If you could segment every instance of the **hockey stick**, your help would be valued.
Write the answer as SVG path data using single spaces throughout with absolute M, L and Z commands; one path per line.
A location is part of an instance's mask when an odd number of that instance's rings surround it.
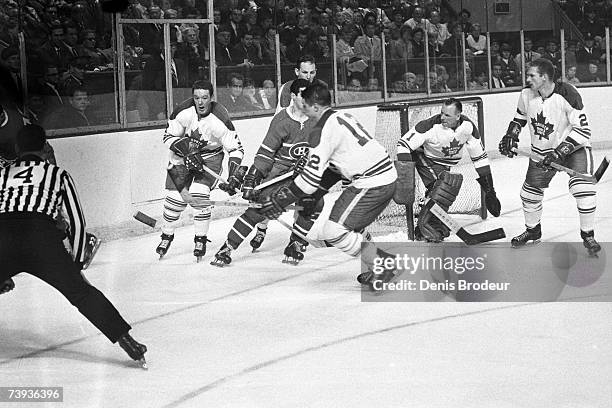
M 588 174 L 584 174 L 574 170 L 561 165 L 557 163 L 553 162 L 549 165 L 554 169 L 560 171 L 565 172 L 571 176 L 580 178 L 587 181 L 591 182 L 594 184 L 598 183 L 607 169 L 609 165 L 610 161 L 608 157 L 604 157 L 604 158 L 593 175 Z M 544 157 L 536 153 L 517 150 L 517 153 L 522 156 L 529 157 L 534 160 L 541 161 Z
M 277 183 L 284 180 L 292 177 L 294 172 L 290 171 L 288 172 L 283 174 L 269 180 L 261 184 L 256 186 L 254 189 L 255 191 L 260 190 L 269 186 Z
M 472 234 L 467 231 L 461 226 L 445 211 L 437 204 L 433 203 L 430 210 L 434 215 L 454 233 L 465 243 L 468 245 L 474 245 L 491 241 L 504 238 L 506 237 L 505 232 L 503 228 L 499 228 L 481 233 Z
M 308 238 L 304 235 L 296 230 L 289 224 L 283 220 L 279 218 L 276 220 L 283 226 L 289 230 L 294 234 L 300 238 L 307 242 L 311 245 L 316 248 L 320 248 L 327 247 L 327 246 L 323 241 L 319 240 L 314 241 Z

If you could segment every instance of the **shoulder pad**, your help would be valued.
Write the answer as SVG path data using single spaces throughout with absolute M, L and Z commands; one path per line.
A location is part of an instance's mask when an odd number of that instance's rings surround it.
M 181 103 L 174 109 L 169 118 L 170 119 L 176 119 L 176 116 L 181 112 L 194 106 L 193 98 L 189 98 Z
M 233 123 L 232 123 L 227 110 L 224 106 L 218 103 L 213 101 L 211 108 L 211 113 L 224 123 L 227 128 L 232 131 L 235 130 Z
M 554 94 L 556 93 L 563 97 L 574 109 L 578 110 L 582 110 L 584 107 L 581 97 L 576 88 L 572 85 L 567 83 L 562 82 L 555 84 Z
M 322 127 L 314 127 L 310 133 L 309 138 L 309 142 L 308 142 L 311 148 L 314 148 L 319 145 L 321 139 Z
M 431 129 L 432 129 L 435 124 L 440 124 L 441 122 L 441 116 L 442 115 L 438 114 L 426 119 L 421 121 L 416 124 L 415 129 L 418 133 L 424 133 Z

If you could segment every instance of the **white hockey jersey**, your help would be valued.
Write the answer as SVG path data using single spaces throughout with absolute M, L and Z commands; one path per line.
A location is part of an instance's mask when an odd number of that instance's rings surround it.
M 533 152 L 544 155 L 556 148 L 562 141 L 567 140 L 576 146 L 590 146 L 590 138 L 591 132 L 588 120 L 580 95 L 573 85 L 565 83 L 556 83 L 552 94 L 544 99 L 539 93 L 528 88 L 522 90 L 519 99 L 515 118 L 520 122 L 526 121 L 531 135 L 531 145 Z
M 185 135 L 195 140 L 190 145 L 190 152 L 200 152 L 204 158 L 219 154 L 224 150 L 229 153 L 229 157 L 235 157 L 242 159 L 244 152 L 241 142 L 229 117 L 227 110 L 221 105 L 215 102 L 211 102 L 211 108 L 208 114 L 202 116 L 198 115 L 192 100 L 188 100 L 175 109 L 170 118 L 162 141 L 169 147 L 177 140 Z M 170 150 L 170 162 L 174 164 L 183 164 L 183 159 Z
M 357 188 L 370 188 L 390 184 L 396 180 L 397 174 L 394 166 L 384 147 L 371 137 L 359 122 L 347 112 L 338 112 L 328 109 L 323 115 L 311 133 L 309 140 L 310 150 L 308 163 L 294 182 L 301 190 L 308 194 L 314 193 L 319 186 L 323 173 L 328 167 L 332 167 L 343 176 L 351 181 L 351 185 Z
M 467 116 L 461 114 L 458 126 L 454 129 L 443 126 L 441 122 L 441 113 L 419 122 L 398 140 L 397 147 L 397 153 L 409 153 L 422 147 L 425 156 L 434 163 L 446 166 L 454 166 L 462 159 L 464 146 L 466 148 L 476 168 L 483 167 L 489 165 L 487 154 L 482 143 L 478 129 Z

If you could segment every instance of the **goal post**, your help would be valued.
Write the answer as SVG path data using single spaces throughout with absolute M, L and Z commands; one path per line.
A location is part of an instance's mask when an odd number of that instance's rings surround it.
M 439 99 L 422 99 L 396 103 L 382 104 L 377 107 L 375 139 L 385 147 L 392 160 L 396 160 L 397 148 L 397 142 L 402 135 L 419 122 L 441 112 L 443 102 L 449 98 Z M 448 213 L 478 215 L 484 220 L 487 215 L 484 193 L 477 181 L 478 175 L 467 151 L 463 148 L 463 156 L 461 160 L 451 171 L 461 173 L 464 179 L 460 192 L 456 200 L 450 208 Z M 368 229 L 375 235 L 380 235 L 403 230 L 407 232 L 409 239 L 414 240 L 414 217 L 417 216 L 425 196 L 425 188 L 417 172 L 415 183 L 415 201 L 410 215 L 410 209 L 392 202 Z M 478 97 L 461 97 L 457 99 L 462 102 L 463 109 L 462 113 L 477 125 L 484 145 L 485 141 L 485 136 L 482 99 Z

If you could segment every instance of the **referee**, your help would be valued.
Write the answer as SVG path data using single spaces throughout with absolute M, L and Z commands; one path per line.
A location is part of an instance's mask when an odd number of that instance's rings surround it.
M 0 294 L 14 288 L 13 276 L 21 272 L 27 272 L 54 287 L 113 343 L 118 342 L 131 358 L 140 362 L 146 367 L 144 356 L 147 347 L 135 341 L 129 334 L 131 327 L 102 293 L 86 281 L 81 273 L 85 247 L 85 220 L 74 183 L 68 172 L 42 159 L 46 137 L 43 128 L 37 125 L 26 125 L 17 132 L 16 142 L 17 162 L 0 169 L 0 266 Z M 67 252 L 62 241 L 63 237 L 54 220 L 60 211 L 64 211 L 70 232 L 69 239 L 73 249 L 73 259 Z

